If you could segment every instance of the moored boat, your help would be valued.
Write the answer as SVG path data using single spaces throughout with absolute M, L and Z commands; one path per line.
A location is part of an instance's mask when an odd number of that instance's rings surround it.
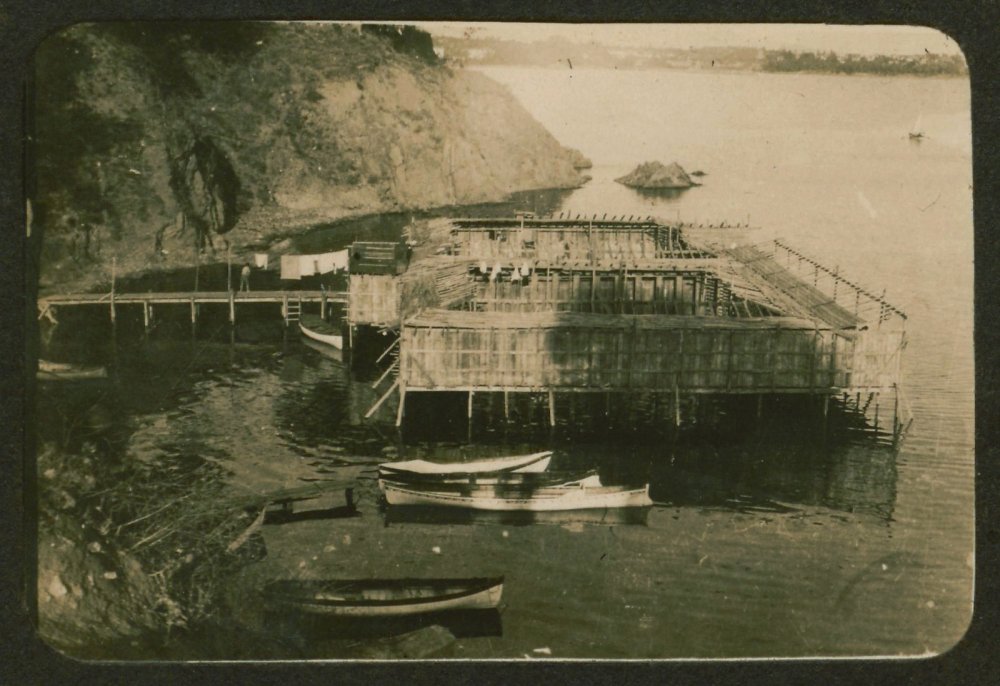
M 343 336 L 340 332 L 339 328 L 331 324 L 320 317 L 315 315 L 302 314 L 299 323 L 299 327 L 303 335 L 311 339 L 338 349 L 343 349 Z
M 534 473 L 543 472 L 548 468 L 552 455 L 552 451 L 544 451 L 527 455 L 511 456 L 482 459 L 464 462 L 450 462 L 446 463 L 430 461 L 420 459 L 397 462 L 384 463 L 379 465 L 380 474 L 386 475 L 407 473 L 424 475 L 473 474 L 512 472 L 527 472 Z
M 40 380 L 72 380 L 106 378 L 107 374 L 105 367 L 99 366 L 90 366 L 51 362 L 40 359 L 36 377 Z
M 386 481 L 383 485 L 385 496 L 389 505 L 423 505 L 443 507 L 455 507 L 494 511 L 533 511 L 538 512 L 583 509 L 647 507 L 652 505 L 648 483 L 642 487 L 569 485 L 530 489 L 480 488 L 465 490 L 447 490 L 424 488 Z
M 307 613 L 346 617 L 391 617 L 452 610 L 487 610 L 497 608 L 502 597 L 503 577 L 487 578 L 421 579 L 285 580 L 271 581 L 263 588 L 263 595 L 268 604 Z
M 425 474 L 404 473 L 380 475 L 378 482 L 380 489 L 384 492 L 386 483 L 411 488 L 438 491 L 469 493 L 485 490 L 498 493 L 532 493 L 542 488 L 563 487 L 602 486 L 597 470 L 571 472 L 495 472 L 473 473 Z

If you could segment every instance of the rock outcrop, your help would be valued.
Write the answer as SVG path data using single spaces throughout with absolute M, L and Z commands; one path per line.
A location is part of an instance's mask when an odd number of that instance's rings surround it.
M 38 50 L 33 149 L 34 173 L 29 185 L 35 229 L 44 234 L 41 257 L 43 285 L 106 276 L 115 257 L 118 273 L 193 264 L 195 250 L 211 252 L 226 242 L 238 247 L 263 242 L 319 222 L 374 213 L 496 201 L 521 190 L 580 186 L 582 155 L 562 147 L 501 85 L 476 72 L 453 71 L 435 60 L 427 37 L 325 24 L 182 23 L 77 25 L 48 38 Z
M 681 166 L 675 162 L 667 165 L 655 161 L 641 164 L 628 174 L 614 180 L 631 188 L 653 190 L 664 189 L 685 189 L 697 185 L 684 170 Z

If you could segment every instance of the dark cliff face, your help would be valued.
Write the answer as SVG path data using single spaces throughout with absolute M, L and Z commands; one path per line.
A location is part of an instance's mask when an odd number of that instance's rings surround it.
M 478 73 L 453 72 L 433 59 L 428 38 L 399 31 L 391 35 L 334 25 L 244 23 L 78 25 L 47 39 L 37 52 L 32 157 L 28 178 L 35 230 L 43 232 L 42 286 L 100 281 L 114 257 L 119 273 L 193 263 L 196 248 L 210 254 L 228 242 L 238 248 L 318 222 L 370 213 L 500 200 L 515 190 L 579 186 L 574 156 L 533 120 L 506 89 Z

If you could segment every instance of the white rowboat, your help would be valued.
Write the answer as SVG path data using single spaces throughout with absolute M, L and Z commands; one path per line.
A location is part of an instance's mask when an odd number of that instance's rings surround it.
M 103 378 L 107 377 L 107 371 L 104 367 L 96 366 L 87 366 L 39 360 L 39 364 L 36 377 L 40 380 L 74 380 Z
M 503 472 L 507 471 L 512 472 L 533 473 L 544 472 L 549 465 L 552 455 L 551 450 L 528 455 L 501 457 L 462 462 L 441 463 L 417 459 L 406 461 L 379 464 L 380 473 L 387 475 L 404 472 L 424 475 L 441 474 Z
M 302 319 L 299 322 L 299 327 L 302 334 L 311 339 L 331 346 L 339 350 L 343 348 L 343 337 L 336 328 L 319 317 L 307 315 L 302 315 Z
M 282 580 L 271 582 L 264 587 L 263 594 L 268 604 L 307 613 L 345 617 L 396 617 L 452 610 L 489 610 L 498 607 L 502 596 L 503 577 L 490 578 L 448 579 L 410 579 L 306 580 Z
M 582 509 L 642 507 L 652 506 L 652 501 L 648 496 L 649 484 L 639 489 L 619 486 L 579 486 L 540 488 L 528 494 L 506 496 L 487 489 L 480 489 L 467 495 L 459 492 L 436 491 L 409 487 L 394 482 L 384 482 L 383 486 L 388 505 L 422 505 L 444 507 L 454 507 L 493 511 L 560 511 Z

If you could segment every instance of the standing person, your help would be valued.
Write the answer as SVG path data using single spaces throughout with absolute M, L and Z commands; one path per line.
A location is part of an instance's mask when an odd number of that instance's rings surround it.
M 241 292 L 245 290 L 245 291 L 250 292 L 250 287 L 249 283 L 251 270 L 249 263 L 245 263 L 241 271 L 240 287 L 239 289 Z

